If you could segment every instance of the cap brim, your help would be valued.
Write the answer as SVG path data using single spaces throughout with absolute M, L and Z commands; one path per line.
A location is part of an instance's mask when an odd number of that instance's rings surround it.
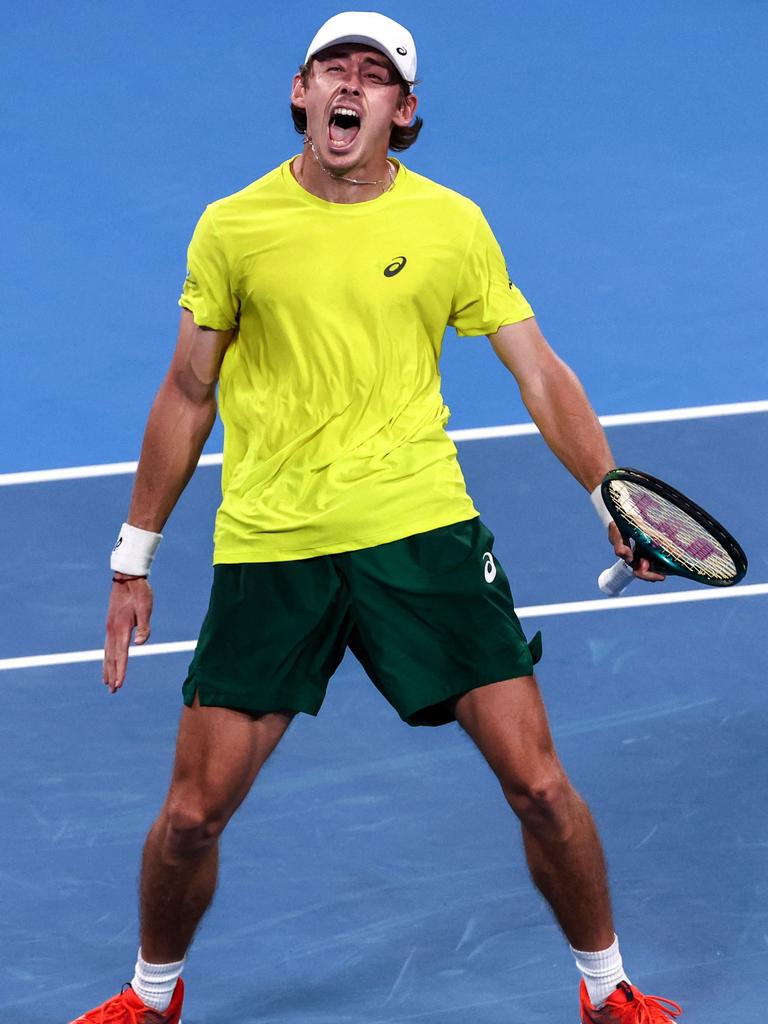
M 340 37 L 323 42 L 321 46 L 309 50 L 305 59 L 306 64 L 313 57 L 327 49 L 345 43 L 353 43 L 367 45 L 386 56 L 409 86 L 413 85 L 413 80 L 409 78 L 409 69 L 405 67 L 401 55 L 392 52 L 378 40 L 370 36 L 345 34 Z

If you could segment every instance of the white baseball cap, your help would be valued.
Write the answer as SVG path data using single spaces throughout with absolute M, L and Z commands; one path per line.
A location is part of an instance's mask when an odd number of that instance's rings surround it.
M 417 58 L 415 43 L 411 33 L 401 25 L 388 17 L 376 12 L 360 12 L 348 11 L 333 16 L 319 28 L 308 49 L 305 64 L 317 53 L 333 45 L 345 42 L 367 44 L 383 53 L 390 59 L 406 82 L 412 85 L 416 78 Z

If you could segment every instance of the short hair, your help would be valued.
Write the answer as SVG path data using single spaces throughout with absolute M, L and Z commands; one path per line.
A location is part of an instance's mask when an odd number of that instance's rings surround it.
M 393 125 L 390 135 L 389 148 L 398 152 L 404 151 L 416 142 L 423 126 L 423 121 L 422 117 L 416 117 L 411 125 L 403 127 Z M 305 110 L 291 103 L 291 112 L 295 129 L 299 134 L 304 135 L 307 129 L 307 118 Z M 395 69 L 394 73 L 401 93 L 401 102 L 411 93 L 411 86 Z M 299 73 L 305 88 L 307 85 L 315 57 L 311 57 L 309 61 L 299 67 Z

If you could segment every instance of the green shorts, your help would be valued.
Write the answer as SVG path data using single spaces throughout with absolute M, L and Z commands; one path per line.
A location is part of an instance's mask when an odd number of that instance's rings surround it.
M 476 518 L 367 549 L 294 561 L 216 565 L 209 608 L 183 690 L 185 704 L 191 705 L 197 693 L 201 705 L 228 707 L 256 714 L 283 709 L 317 715 L 330 679 L 349 646 L 374 684 L 405 721 L 412 725 L 439 725 L 453 720 L 455 698 L 479 686 L 506 679 L 530 675 L 541 654 L 540 633 L 528 645 L 516 615 L 507 577 L 492 553 L 494 535 Z

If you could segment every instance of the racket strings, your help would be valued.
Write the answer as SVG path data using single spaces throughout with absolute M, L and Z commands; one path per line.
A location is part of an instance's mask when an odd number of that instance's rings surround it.
M 734 559 L 719 540 L 694 518 L 660 495 L 630 481 L 615 480 L 610 482 L 610 495 L 616 507 L 629 524 L 642 531 L 654 545 L 667 553 L 686 569 L 714 580 L 726 581 L 734 579 L 738 572 Z

